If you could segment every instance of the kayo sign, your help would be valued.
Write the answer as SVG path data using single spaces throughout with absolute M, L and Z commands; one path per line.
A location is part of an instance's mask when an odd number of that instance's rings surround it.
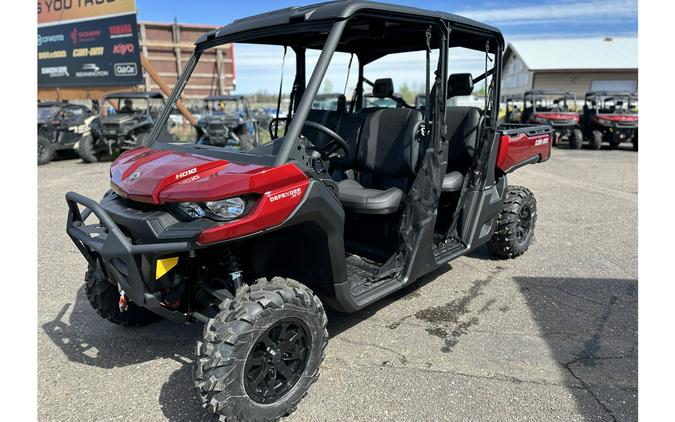
M 142 77 L 138 41 L 138 27 L 136 17 L 134 0 L 38 0 L 38 87 L 89 87 L 123 85 L 128 86 L 142 83 Z

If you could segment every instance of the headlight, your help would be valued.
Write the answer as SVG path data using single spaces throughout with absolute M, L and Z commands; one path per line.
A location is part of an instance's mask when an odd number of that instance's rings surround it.
M 201 218 L 205 216 L 205 212 L 199 204 L 192 202 L 184 202 L 178 204 L 178 208 L 188 217 L 192 219 L 197 219 Z
M 244 213 L 245 207 L 245 201 L 238 197 L 235 197 L 222 200 L 206 202 L 205 205 L 211 212 L 218 216 L 227 220 L 238 218 Z

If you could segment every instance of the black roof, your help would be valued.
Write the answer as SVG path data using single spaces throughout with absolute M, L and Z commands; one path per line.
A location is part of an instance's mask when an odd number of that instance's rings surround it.
M 427 10 L 411 7 L 377 2 L 340 0 L 306 6 L 291 7 L 236 20 L 228 25 L 208 32 L 199 38 L 195 44 L 199 45 L 211 42 L 242 42 L 283 45 L 298 45 L 307 48 L 321 48 L 325 42 L 326 32 L 334 22 L 351 17 L 360 12 L 371 12 L 364 20 L 375 20 L 379 18 L 417 18 L 427 20 L 442 20 L 454 26 L 450 45 L 460 45 L 484 51 L 486 33 L 493 34 L 503 47 L 503 38 L 499 29 L 464 17 L 444 12 Z M 367 29 L 352 39 L 342 38 L 337 50 L 352 53 L 372 59 L 396 52 L 414 51 L 426 48 L 423 30 L 417 37 L 410 35 L 415 32 L 414 25 L 407 24 L 383 39 L 370 35 Z M 496 46 L 492 46 L 493 52 Z
M 537 89 L 533 90 L 529 90 L 524 93 L 524 95 L 576 95 L 575 92 L 569 91 L 550 89 Z
M 149 91 L 147 92 L 118 92 L 106 94 L 105 97 L 106 99 L 111 98 L 160 98 L 160 99 L 164 98 L 160 92 L 154 91 Z
M 68 104 L 70 104 L 60 101 L 43 101 L 38 103 L 38 107 L 42 107 L 59 106 L 64 106 Z
M 245 97 L 242 95 L 211 95 L 213 96 L 208 96 L 204 98 L 204 101 L 228 101 L 243 100 Z

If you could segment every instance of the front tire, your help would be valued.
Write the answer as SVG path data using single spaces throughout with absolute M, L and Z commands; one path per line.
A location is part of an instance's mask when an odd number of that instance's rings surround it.
M 581 149 L 583 145 L 583 134 L 581 130 L 579 129 L 574 129 L 573 132 L 572 136 L 570 138 L 570 148 L 573 149 Z
M 53 145 L 47 138 L 42 136 L 38 136 L 37 153 L 37 165 L 43 165 L 48 164 L 53 158 L 55 154 L 55 150 Z
M 83 162 L 88 163 L 95 163 L 101 160 L 102 156 L 96 152 L 93 135 L 86 135 L 81 138 L 79 142 L 78 153 Z
M 498 218 L 497 227 L 492 237 L 488 243 L 488 248 L 499 257 L 509 259 L 522 255 L 529 247 L 533 237 L 537 216 L 537 204 L 534 195 L 529 189 L 518 186 L 509 186 L 507 190 L 503 206 Z
M 117 325 L 138 327 L 146 325 L 160 319 L 161 317 L 144 308 L 129 302 L 126 311 L 122 312 L 119 307 L 119 301 L 120 295 L 116 286 L 111 283 L 101 271 L 90 266 L 85 276 L 85 289 L 86 295 L 92 307 L 99 316 Z
M 591 136 L 591 140 L 590 145 L 591 149 L 598 150 L 602 148 L 603 135 L 601 131 L 597 130 L 593 130 Z
M 298 403 L 306 394 L 311 384 L 316 381 L 328 339 L 326 327 L 327 319 L 321 302 L 307 287 L 291 279 L 275 278 L 271 281 L 260 281 L 254 285 L 240 287 L 234 299 L 226 299 L 220 306 L 221 312 L 208 322 L 204 329 L 204 337 L 197 347 L 196 381 L 204 406 L 219 416 L 221 421 L 273 421 L 294 411 Z

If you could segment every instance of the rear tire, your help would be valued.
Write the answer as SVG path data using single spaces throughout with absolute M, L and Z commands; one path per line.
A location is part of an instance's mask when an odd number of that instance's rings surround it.
M 38 140 L 37 147 L 38 148 L 37 155 L 37 165 L 43 165 L 48 164 L 53 158 L 55 154 L 55 149 L 51 142 L 46 138 L 42 136 L 38 136 Z
M 203 341 L 198 343 L 195 383 L 201 395 L 203 405 L 219 416 L 221 421 L 274 421 L 293 412 L 299 402 L 306 394 L 311 384 L 317 380 L 319 368 L 328 339 L 326 327 L 327 319 L 321 302 L 307 287 L 291 279 L 275 278 L 271 281 L 260 281 L 254 285 L 240 287 L 234 299 L 226 299 L 220 306 L 221 312 L 205 325 Z
M 571 149 L 581 149 L 583 145 L 583 135 L 582 131 L 578 129 L 574 129 L 573 132 L 572 136 L 570 136 L 570 141 L 569 139 Z
M 92 268 L 90 265 L 85 276 L 85 289 L 87 297 L 92 307 L 99 316 L 115 324 L 123 326 L 143 326 L 158 320 L 162 317 L 144 308 L 138 306 L 128 301 L 128 309 L 122 313 L 119 308 L 119 292 L 116 286 L 111 283 L 97 268 Z
M 536 200 L 533 193 L 529 189 L 518 186 L 509 186 L 507 190 L 504 202 L 497 221 L 497 227 L 492 237 L 488 243 L 488 248 L 499 257 L 509 259 L 522 255 L 528 249 L 534 234 L 534 232 L 537 216 Z
M 603 135 L 601 131 L 597 130 L 593 130 L 591 136 L 590 145 L 591 149 L 598 150 L 602 148 Z
M 79 142 L 78 153 L 83 162 L 88 163 L 95 163 L 101 161 L 101 157 L 95 150 L 94 139 L 92 135 L 86 135 L 81 138 Z

